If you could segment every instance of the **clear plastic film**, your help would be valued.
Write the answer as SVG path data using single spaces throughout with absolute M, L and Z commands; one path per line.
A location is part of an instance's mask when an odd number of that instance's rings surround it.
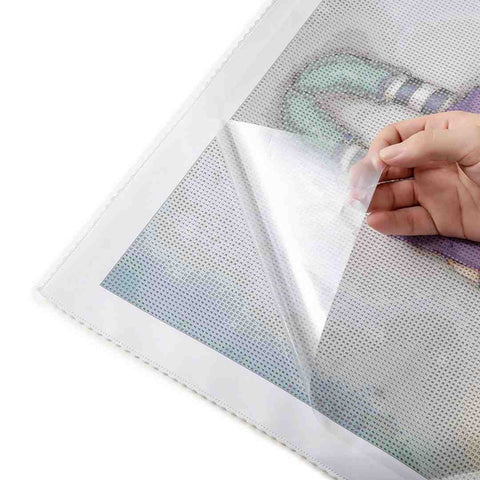
M 337 134 L 334 123 L 321 135 L 313 137 L 231 120 L 218 138 L 226 161 L 248 220 L 296 356 L 311 404 L 316 403 L 311 391 L 311 384 L 320 338 L 359 230 L 363 223 L 368 206 L 381 174 L 365 157 L 365 150 L 360 146 Z

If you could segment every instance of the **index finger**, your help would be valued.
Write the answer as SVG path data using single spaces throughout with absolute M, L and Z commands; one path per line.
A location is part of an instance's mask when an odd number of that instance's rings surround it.
M 371 143 L 367 155 L 368 159 L 379 169 L 387 167 L 379 156 L 380 150 L 394 144 L 400 143 L 417 133 L 424 130 L 428 127 L 446 128 L 448 125 L 448 116 L 452 114 L 449 112 L 442 112 L 437 114 L 407 119 L 387 126 L 379 132 Z M 399 178 L 405 178 L 408 172 L 396 172 L 400 174 Z
M 379 151 L 388 146 L 401 142 L 418 131 L 422 130 L 425 124 L 419 121 L 422 117 L 403 121 L 393 124 L 388 125 L 379 132 L 371 143 L 367 155 L 372 163 L 378 168 L 385 167 L 379 156 Z

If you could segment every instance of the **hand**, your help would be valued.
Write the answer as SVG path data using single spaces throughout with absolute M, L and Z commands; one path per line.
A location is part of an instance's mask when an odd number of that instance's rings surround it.
M 407 120 L 388 126 L 379 133 L 372 143 L 366 158 L 379 168 L 383 165 L 385 169 L 369 208 L 368 225 L 382 233 L 394 235 L 442 235 L 480 241 L 480 115 L 461 112 L 447 112 Z

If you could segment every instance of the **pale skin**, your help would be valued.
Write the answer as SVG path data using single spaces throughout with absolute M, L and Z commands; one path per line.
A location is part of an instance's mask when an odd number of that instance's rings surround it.
M 386 127 L 373 140 L 366 158 L 378 167 L 386 167 L 371 202 L 367 219 L 368 224 L 377 231 L 390 235 L 440 235 L 480 241 L 480 115 L 462 112 L 447 112 L 406 120 Z

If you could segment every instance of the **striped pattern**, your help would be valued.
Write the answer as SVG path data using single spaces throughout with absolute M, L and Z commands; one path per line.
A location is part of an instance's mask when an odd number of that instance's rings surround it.
M 453 93 L 447 90 L 406 75 L 402 74 L 393 77 L 383 94 L 383 99 L 388 102 L 394 102 L 408 107 L 420 113 L 433 113 L 446 110 L 452 105 L 456 97 Z

